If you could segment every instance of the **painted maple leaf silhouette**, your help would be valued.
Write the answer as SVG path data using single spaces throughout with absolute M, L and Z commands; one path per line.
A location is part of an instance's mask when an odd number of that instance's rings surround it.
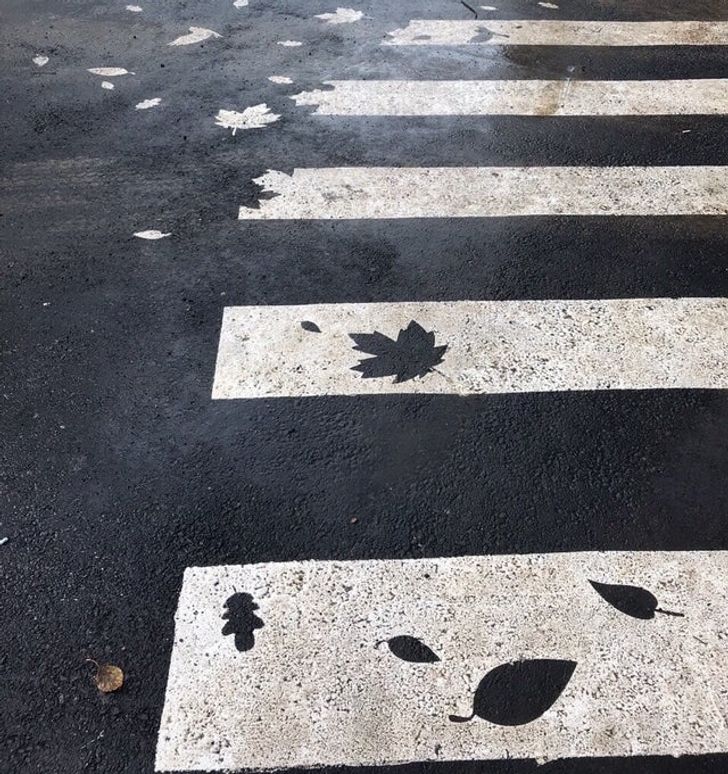
M 400 330 L 396 341 L 379 332 L 368 334 L 350 334 L 350 338 L 356 343 L 353 349 L 374 356 L 361 360 L 352 370 L 360 371 L 363 378 L 375 378 L 395 375 L 394 383 L 399 383 L 424 376 L 433 370 L 435 366 L 442 362 L 447 345 L 435 346 L 435 335 L 433 331 L 426 331 L 413 319 L 405 329 Z

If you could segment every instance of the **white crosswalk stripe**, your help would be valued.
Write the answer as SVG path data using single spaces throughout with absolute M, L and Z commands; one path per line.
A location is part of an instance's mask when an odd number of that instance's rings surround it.
M 212 397 L 218 399 L 397 393 L 469 394 L 614 389 L 728 388 L 728 351 L 724 333 L 728 326 L 728 299 L 687 298 L 586 301 L 478 301 L 228 307 L 224 312 Z M 355 350 L 351 335 L 380 333 L 393 343 L 412 320 L 435 337 L 422 336 L 403 349 L 380 339 L 373 350 Z M 431 347 L 448 345 L 441 362 L 418 377 L 396 382 L 397 367 L 405 368 L 400 359 L 440 359 Z M 361 360 L 375 355 L 380 358 L 374 371 L 381 378 L 369 378 L 353 369 Z M 301 322 L 314 323 L 319 332 L 307 330 Z
M 297 105 L 316 106 L 315 114 L 351 116 L 438 116 L 497 115 L 582 116 L 728 114 L 728 79 L 656 80 L 628 81 L 588 81 L 567 79 L 563 80 L 462 80 L 442 81 L 384 80 L 326 81 L 323 89 L 305 92 L 292 96 Z
M 652 21 L 646 22 L 610 21 L 522 20 L 418 20 L 411 20 L 406 27 L 390 32 L 383 45 L 417 46 L 438 45 L 559 46 L 728 46 L 728 21 Z
M 529 167 L 380 167 L 296 168 L 292 174 L 271 170 L 255 181 L 266 194 L 274 194 L 273 198 L 262 198 L 257 207 L 240 206 L 240 220 L 317 219 L 363 219 L 499 217 L 551 215 L 642 216 L 679 215 L 728 215 L 728 168 L 715 166 L 647 167 L 624 166 L 616 167 Z
M 728 606 L 724 592 L 728 552 L 614 552 L 472 557 L 444 559 L 286 563 L 187 569 L 176 615 L 176 631 L 156 760 L 157 771 L 263 769 L 333 765 L 383 765 L 410 761 L 634 755 L 679 755 L 728 751 L 728 657 L 722 644 L 728 636 Z M 515 684 L 514 696 L 504 696 L 487 679 L 480 690 L 487 702 L 472 699 L 480 680 L 497 666 L 532 660 L 562 672 L 549 696 L 528 698 L 542 714 L 528 725 L 512 725 L 527 707 L 509 707 L 528 686 Z M 430 650 L 429 662 L 414 663 L 398 646 L 404 637 L 415 638 Z M 609 603 L 589 582 L 637 587 L 631 595 L 619 590 Z M 475 707 L 481 713 L 469 723 L 454 723 L 449 716 L 469 716 Z M 225 605 L 242 613 L 228 615 L 227 636 L 222 633 Z M 261 625 L 253 630 L 242 594 Z M 654 605 L 685 616 L 653 614 Z M 231 633 L 241 636 L 246 650 L 237 649 Z M 504 704 L 497 718 L 490 705 Z

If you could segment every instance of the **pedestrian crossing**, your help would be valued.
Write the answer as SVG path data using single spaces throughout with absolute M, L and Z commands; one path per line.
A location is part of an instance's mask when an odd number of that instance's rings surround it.
M 357 116 L 486 116 L 490 115 L 579 116 L 728 115 L 728 79 L 699 79 L 604 81 L 568 80 L 383 80 L 325 81 L 325 88 L 297 94 L 291 97 L 299 106 L 316 106 L 316 115 Z
M 728 46 L 728 21 L 608 21 L 522 20 L 429 20 L 415 19 L 403 28 L 390 32 L 382 45 L 401 46 L 447 46 L 470 45 L 525 46 L 609 46 L 613 47 L 664 46 Z
M 727 611 L 721 592 L 726 552 L 632 550 L 454 557 L 441 559 L 290 562 L 187 568 L 182 589 L 156 760 L 157 771 L 389 765 L 407 762 L 727 753 L 728 685 L 721 648 Z M 214 401 L 406 395 L 477 396 L 728 389 L 728 300 L 718 286 L 713 297 L 681 297 L 681 287 L 663 296 L 599 298 L 575 266 L 575 284 L 583 284 L 583 297 L 485 300 L 476 286 L 470 298 L 343 302 L 224 305 L 211 393 Z M 556 219 L 583 218 L 585 230 L 595 222 L 679 218 L 701 223 L 728 215 L 728 167 L 708 164 L 618 164 L 587 166 L 568 164 L 493 166 L 485 156 L 482 164 L 459 166 L 448 157 L 459 140 L 460 117 L 637 118 L 646 126 L 661 116 L 691 118 L 728 115 L 728 80 L 723 78 L 603 79 L 574 77 L 571 65 L 563 78 L 476 80 L 440 80 L 393 58 L 389 78 L 333 79 L 290 97 L 300 107 L 313 107 L 313 122 L 324 116 L 358 127 L 366 141 L 366 118 L 379 117 L 400 133 L 399 118 L 443 117 L 452 129 L 438 165 L 421 166 L 411 157 L 396 165 L 342 165 L 343 150 L 329 163 L 269 170 L 253 181 L 260 190 L 257 202 L 237 205 L 240 228 L 264 228 L 257 221 L 284 222 L 283 228 L 371 228 L 384 235 L 395 220 L 423 229 L 481 219 L 531 219 L 544 234 L 543 263 L 551 261 L 548 228 Z M 421 47 L 421 57 L 462 46 L 519 47 L 522 53 L 563 46 L 577 62 L 580 50 L 613 48 L 615 57 L 676 47 L 728 47 L 728 21 L 489 20 L 414 19 L 382 40 L 381 47 Z M 560 687 L 537 715 L 504 706 L 522 694 L 516 687 L 493 705 L 484 698 L 503 669 L 518 672 L 535 666 L 560 673 Z M 445 511 L 457 530 L 457 511 Z
M 702 166 L 551 167 L 361 167 L 294 169 L 291 175 L 273 169 L 254 181 L 269 198 L 262 198 L 256 207 L 240 206 L 239 220 L 322 220 L 544 216 L 623 216 L 728 215 L 728 167 Z
M 190 568 L 186 571 L 176 617 L 176 631 L 156 763 L 157 771 L 278 769 L 296 767 L 391 765 L 411 761 L 437 761 L 696 754 L 728 751 L 728 656 L 720 643 L 727 637 L 728 605 L 723 592 L 728 552 L 600 552 L 345 562 L 318 561 Z M 518 677 L 528 663 L 534 668 L 528 685 Z M 511 693 L 503 671 L 510 666 L 514 673 Z M 527 721 L 538 712 L 536 733 Z M 475 713 L 471 722 L 454 722 Z
M 424 393 L 461 395 L 585 390 L 666 389 L 728 389 L 728 362 L 725 335 L 728 325 L 728 298 L 581 301 L 401 302 L 396 303 L 234 307 L 225 308 L 213 388 L 213 399 L 227 399 L 399 393 Z M 397 336 L 414 321 L 413 334 L 403 344 Z M 360 361 L 370 366 L 358 371 Z

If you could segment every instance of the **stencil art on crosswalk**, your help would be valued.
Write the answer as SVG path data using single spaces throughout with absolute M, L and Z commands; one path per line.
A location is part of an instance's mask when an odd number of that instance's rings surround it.
M 728 605 L 723 591 L 728 552 L 618 552 L 465 557 L 442 559 L 284 563 L 187 569 L 176 615 L 176 630 L 156 759 L 157 771 L 253 769 L 339 765 L 380 765 L 412 761 L 668 754 L 677 755 L 728 751 L 728 657 L 720 643 L 727 637 Z M 243 593 L 255 601 L 263 626 L 256 629 L 255 645 L 242 653 L 224 633 L 226 604 Z M 665 616 L 649 608 L 645 616 L 622 603 L 632 594 L 682 614 Z
M 593 81 L 564 79 L 560 80 L 443 80 L 439 81 L 385 80 L 325 81 L 325 88 L 301 93 L 290 97 L 299 105 L 316 105 L 315 114 L 359 116 L 481 115 L 582 116 L 728 114 L 728 79 L 654 80 L 630 81 Z
M 705 166 L 535 167 L 374 167 L 296 168 L 292 174 L 271 170 L 255 180 L 265 196 L 256 207 L 240 206 L 240 220 L 447 218 L 537 216 L 541 215 L 596 216 L 728 215 L 728 167 Z
M 418 302 L 229 307 L 224 312 L 213 390 L 215 399 L 396 393 L 469 394 L 574 390 L 698 388 L 728 388 L 728 354 L 724 333 L 728 325 L 728 299 L 643 299 L 588 301 Z M 398 336 L 414 323 L 423 332 L 421 337 L 397 347 Z M 301 325 L 306 320 L 316 325 L 317 333 Z M 372 358 L 381 362 L 362 369 Z
M 425 46 L 430 45 L 489 45 L 512 46 L 694 46 L 728 45 L 728 21 L 644 21 L 636 22 L 612 21 L 522 20 L 427 20 L 415 19 L 404 28 L 390 32 L 383 45 Z

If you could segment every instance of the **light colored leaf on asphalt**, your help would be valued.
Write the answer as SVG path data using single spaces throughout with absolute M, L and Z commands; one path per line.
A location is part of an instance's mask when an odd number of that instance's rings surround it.
M 104 89 L 109 90 L 113 90 L 115 87 L 113 83 L 108 81 L 102 81 L 101 86 Z
M 147 230 L 136 232 L 133 235 L 136 237 L 147 240 L 156 240 L 171 236 L 171 232 L 169 233 L 161 232 L 160 230 L 152 229 L 151 230 Z
M 138 13 L 142 12 L 143 8 L 137 5 L 126 5 L 126 10 L 131 12 Z
M 287 76 L 272 75 L 268 77 L 268 80 L 276 84 L 293 84 L 293 79 Z
M 96 672 L 94 676 L 94 682 L 96 686 L 101 692 L 108 693 L 117 691 L 123 686 L 124 680 L 124 673 L 120 667 L 110 664 L 100 664 L 91 658 L 86 660 L 94 664 L 96 668 Z
M 48 63 L 49 59 L 47 56 L 41 55 L 36 55 L 32 60 L 38 67 L 42 67 Z
M 284 47 L 298 47 L 302 46 L 302 42 L 294 40 L 284 40 L 280 41 L 277 41 L 277 44 Z
M 263 128 L 268 124 L 272 123 L 278 120 L 281 116 L 271 112 L 266 104 L 264 103 L 247 108 L 242 112 L 220 109 L 215 118 L 216 125 L 226 128 L 233 129 L 233 136 L 239 128 L 242 130 Z
M 152 108 L 158 106 L 162 101 L 160 97 L 155 97 L 141 101 L 135 105 L 135 109 L 140 110 L 144 110 Z
M 353 23 L 362 19 L 364 16 L 363 12 L 350 8 L 346 8 L 338 7 L 334 13 L 325 13 L 314 15 L 318 18 L 331 24 L 340 24 Z
M 133 73 L 124 68 L 114 67 L 100 67 L 98 68 L 89 68 L 88 71 L 93 74 L 105 77 L 115 77 L 127 75 L 133 75 Z
M 222 36 L 218 33 L 210 29 L 192 26 L 189 29 L 189 34 L 181 36 L 170 42 L 168 45 L 173 46 L 178 46 L 191 45 L 212 38 L 221 38 Z
M 245 7 L 249 5 L 249 0 L 234 0 L 233 5 L 234 7 L 239 8 Z

